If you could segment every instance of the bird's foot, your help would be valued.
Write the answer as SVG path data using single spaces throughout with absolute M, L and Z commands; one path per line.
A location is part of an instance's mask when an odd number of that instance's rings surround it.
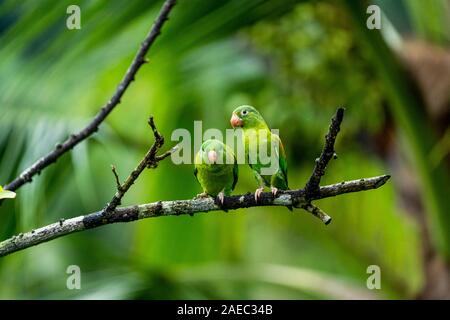
M 262 191 L 263 193 L 264 187 L 259 187 L 261 188 L 256 189 L 255 194 L 254 192 L 255 202 L 258 202 L 259 197 L 260 198 Z
M 202 192 L 202 193 L 196 195 L 194 199 L 201 199 L 208 198 L 209 196 L 206 192 Z
M 223 191 L 222 191 L 218 194 L 217 198 L 221 205 L 223 206 L 224 202 L 224 196 L 225 196 Z
M 221 209 L 225 212 L 229 212 L 228 211 L 225 207 L 224 209 L 224 201 L 225 195 L 224 191 L 222 191 L 217 195 L 216 200 L 216 202 Z
M 278 188 L 271 186 L 271 192 L 275 198 L 277 195 L 279 190 L 278 189 Z

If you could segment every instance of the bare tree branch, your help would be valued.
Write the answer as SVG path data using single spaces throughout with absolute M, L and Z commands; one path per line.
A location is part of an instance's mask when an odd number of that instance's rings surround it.
M 23 185 L 32 181 L 33 176 L 39 173 L 44 169 L 58 160 L 61 156 L 97 131 L 99 126 L 116 106 L 120 103 L 121 98 L 135 77 L 142 64 L 146 63 L 145 55 L 153 44 L 157 37 L 161 33 L 161 29 L 164 23 L 168 18 L 169 14 L 177 0 L 166 0 L 155 21 L 151 29 L 146 37 L 122 80 L 119 84 L 115 92 L 111 98 L 101 109 L 87 126 L 77 133 L 70 135 L 68 139 L 63 142 L 56 145 L 55 149 L 41 158 L 24 171 L 16 178 L 3 188 L 14 192 Z
M 343 117 L 344 108 L 339 108 L 330 125 L 323 152 L 318 160 L 310 179 L 304 189 L 281 191 L 276 197 L 270 192 L 262 194 L 257 203 L 252 192 L 242 195 L 225 197 L 223 204 L 219 206 L 213 198 L 197 198 L 190 200 L 159 201 L 154 203 L 117 208 L 123 197 L 145 168 L 155 168 L 160 161 L 168 157 L 176 148 L 172 149 L 158 156 L 157 153 L 164 143 L 164 138 L 157 130 L 152 117 L 148 121 L 155 137 L 155 141 L 145 156 L 122 185 L 114 166 L 112 168 L 118 191 L 104 209 L 100 211 L 51 224 L 29 232 L 15 236 L 0 243 L 0 257 L 72 233 L 118 222 L 128 222 L 140 219 L 163 216 L 188 214 L 192 216 L 196 213 L 221 210 L 225 211 L 258 206 L 284 206 L 302 208 L 326 224 L 330 224 L 331 218 L 325 212 L 311 202 L 315 200 L 331 197 L 352 192 L 358 192 L 378 188 L 386 183 L 391 176 L 387 175 L 338 183 L 323 187 L 319 186 L 320 180 L 330 159 L 334 156 L 334 145 Z
M 162 147 L 164 143 L 164 139 L 162 135 L 158 132 L 154 123 L 153 117 L 150 117 L 148 122 L 153 132 L 155 139 L 155 141 L 138 165 L 130 174 L 123 184 L 120 183 L 116 170 L 114 166 L 112 166 L 112 171 L 115 177 L 117 186 L 117 191 L 110 202 L 106 206 L 103 210 L 105 216 L 113 214 L 117 206 L 121 204 L 121 201 L 126 192 L 127 192 L 134 183 L 145 168 L 156 168 L 159 161 L 163 160 L 172 153 L 175 148 L 166 152 L 161 156 L 157 155 L 158 150 Z
M 314 197 L 320 190 L 320 183 L 321 177 L 325 174 L 325 170 L 332 157 L 337 158 L 337 156 L 334 147 L 335 141 L 340 130 L 340 126 L 343 120 L 345 108 L 339 107 L 331 121 L 327 135 L 325 137 L 325 142 L 323 150 L 319 158 L 316 159 L 313 171 L 308 181 L 305 186 L 305 203 L 301 204 L 299 207 L 309 212 L 320 219 L 327 225 L 331 222 L 332 218 L 319 208 L 311 203 Z
M 336 113 L 331 122 L 328 133 L 325 137 L 325 144 L 322 152 L 320 156 L 316 161 L 315 166 L 311 175 L 307 183 L 306 184 L 305 189 L 307 196 L 311 197 L 314 193 L 318 192 L 321 178 L 325 174 L 325 170 L 328 164 L 332 157 L 337 157 L 334 148 L 335 141 L 338 134 L 340 130 L 340 126 L 343 120 L 344 114 L 344 108 L 338 108 Z
M 213 198 L 203 198 L 188 200 L 160 201 L 146 204 L 116 208 L 113 213 L 105 217 L 102 210 L 86 215 L 60 221 L 29 232 L 14 236 L 0 243 L 0 257 L 73 233 L 106 225 L 119 222 L 128 222 L 142 219 L 166 216 L 191 215 L 202 212 L 224 210 L 232 210 L 243 208 L 269 206 L 311 206 L 310 201 L 341 195 L 346 193 L 357 192 L 378 188 L 386 183 L 390 176 L 384 175 L 375 177 L 344 182 L 320 187 L 318 192 L 311 198 L 307 198 L 305 189 L 301 189 L 285 191 L 276 197 L 270 192 L 262 193 L 258 203 L 255 202 L 254 195 L 250 193 L 225 197 L 223 206 L 218 206 Z M 315 211 L 313 206 L 310 211 Z

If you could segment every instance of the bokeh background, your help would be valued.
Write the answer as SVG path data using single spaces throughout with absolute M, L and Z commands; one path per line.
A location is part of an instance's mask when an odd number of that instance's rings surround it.
M 246 0 L 220 1 L 180 0 L 148 56 L 151 63 L 144 65 L 121 102 L 93 137 L 81 144 L 18 191 L 17 199 L 4 201 L 0 209 L 0 239 L 59 220 L 100 210 L 116 191 L 109 164 L 115 164 L 122 179 L 134 168 L 153 140 L 146 121 L 151 113 L 170 147 L 170 135 L 175 128 L 193 129 L 193 120 L 203 120 L 203 128 L 229 129 L 230 112 L 239 104 L 255 105 L 273 128 L 279 128 L 288 154 L 290 187 L 302 188 L 322 147 L 329 121 L 337 106 L 346 106 L 346 117 L 336 145 L 339 158 L 330 162 L 323 184 L 389 173 L 393 178 L 381 189 L 317 201 L 334 219 L 328 227 L 304 211 L 289 212 L 286 208 L 259 208 L 176 217 L 167 217 L 107 226 L 58 239 L 0 259 L 0 299 L 89 299 L 94 298 L 117 299 L 203 298 L 216 299 L 338 299 L 342 298 L 385 299 L 449 298 L 450 217 L 449 194 L 450 2 L 446 0 L 372 1 L 383 10 L 381 31 L 366 29 L 368 1 L 274 1 Z M 73 132 L 82 128 L 111 96 L 157 14 L 162 1 L 26 1 L 0 0 L 0 185 L 4 185 Z M 123 201 L 123 205 L 192 197 L 201 191 L 192 173 L 192 166 L 163 161 L 156 170 L 146 170 Z M 66 8 L 71 4 L 80 5 L 82 30 L 66 29 Z M 66 290 L 67 266 L 78 265 L 82 270 L 81 290 Z M 256 188 L 250 170 L 242 165 L 236 193 L 252 191 Z M 366 286 L 368 265 L 381 267 L 381 290 L 369 290 Z

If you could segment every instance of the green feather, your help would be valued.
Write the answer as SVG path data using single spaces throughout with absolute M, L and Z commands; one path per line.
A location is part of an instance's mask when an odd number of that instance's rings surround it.
M 245 148 L 247 160 L 255 175 L 259 186 L 275 187 L 281 190 L 288 190 L 287 165 L 287 161 L 284 147 L 279 136 L 271 132 L 266 122 L 259 112 L 254 107 L 245 105 L 234 110 L 233 113 L 239 117 L 242 122 L 243 136 L 243 141 Z M 270 167 L 270 163 L 263 163 L 258 152 L 254 152 L 253 155 L 256 155 L 256 159 L 252 159 L 251 152 L 256 145 L 263 150 L 266 149 L 266 155 L 271 156 L 271 152 L 276 152 L 275 156 L 278 160 L 278 168 L 273 174 L 267 175 L 262 175 L 262 169 Z M 279 147 L 274 150 L 270 147 L 272 142 Z
M 212 196 L 217 196 L 220 192 L 224 192 L 225 195 L 230 195 L 234 189 L 238 180 L 238 167 L 236 157 L 231 149 L 220 141 L 213 139 L 205 141 L 196 155 L 195 160 L 195 166 L 194 173 L 204 192 Z M 218 161 L 215 163 L 209 163 L 208 154 L 211 151 L 216 152 Z

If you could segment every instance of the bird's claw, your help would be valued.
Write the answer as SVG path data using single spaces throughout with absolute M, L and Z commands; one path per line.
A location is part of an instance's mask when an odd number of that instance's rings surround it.
M 255 202 L 258 202 L 259 197 L 260 198 L 262 191 L 263 193 L 264 188 L 263 187 L 259 187 L 261 188 L 256 189 L 254 196 L 255 198 Z
M 203 199 L 209 197 L 209 196 L 206 192 L 202 192 L 202 193 L 196 195 L 194 199 Z
M 218 200 L 223 207 L 224 201 L 224 192 L 220 192 L 217 197 L 218 199 Z
M 274 197 L 276 197 L 278 193 L 279 189 L 278 191 L 278 188 L 272 186 L 271 189 L 271 191 Z

